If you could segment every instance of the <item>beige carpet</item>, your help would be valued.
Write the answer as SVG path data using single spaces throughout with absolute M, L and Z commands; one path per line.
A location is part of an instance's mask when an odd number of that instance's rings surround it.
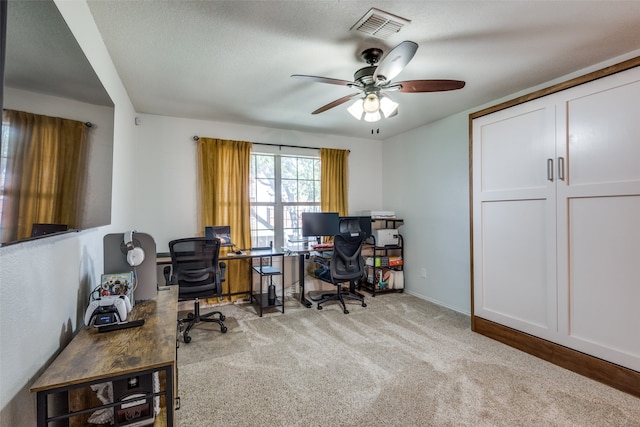
M 356 303 L 350 305 L 350 314 L 346 315 L 335 305 L 327 305 L 323 311 L 305 308 L 293 300 L 287 301 L 285 313 L 270 313 L 260 319 L 250 305 L 232 305 L 221 307 L 226 316 L 227 334 L 221 334 L 215 324 L 199 324 L 192 331 L 193 341 L 189 344 L 182 343 L 178 351 L 180 409 L 177 413 L 178 426 L 539 426 L 640 426 L 640 399 L 550 364 L 470 331 L 468 317 L 406 294 L 385 294 L 367 298 L 368 307 L 362 308 Z

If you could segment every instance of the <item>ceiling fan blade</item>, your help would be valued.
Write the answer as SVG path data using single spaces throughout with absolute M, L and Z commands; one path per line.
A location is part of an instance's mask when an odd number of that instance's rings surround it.
M 294 75 L 296 74 L 290 76 L 298 79 L 305 80 L 315 82 L 332 84 L 344 86 L 358 86 L 355 82 L 343 80 L 324 77 L 304 75 Z
M 311 113 L 313 115 L 321 113 L 342 104 L 357 96 L 362 94 L 358 92 L 343 97 L 336 100 L 319 108 Z
M 384 89 L 395 90 L 406 93 L 429 92 L 433 92 L 455 90 L 463 88 L 465 85 L 465 81 L 453 80 L 411 80 L 409 81 L 397 82 Z
M 379 76 L 383 76 L 388 82 L 398 75 L 412 59 L 416 52 L 418 47 L 417 43 L 410 41 L 403 41 L 389 52 L 381 61 L 374 72 L 373 77 L 374 82 L 377 82 Z

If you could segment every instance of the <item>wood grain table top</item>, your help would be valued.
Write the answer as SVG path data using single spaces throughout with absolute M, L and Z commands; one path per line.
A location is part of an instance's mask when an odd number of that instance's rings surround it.
M 171 286 L 160 290 L 155 298 L 135 304 L 132 312 L 128 314 L 127 320 L 146 319 L 143 326 L 100 333 L 95 327 L 83 327 L 30 388 L 32 392 L 37 392 L 81 384 L 161 367 L 176 366 L 176 347 L 178 286 Z

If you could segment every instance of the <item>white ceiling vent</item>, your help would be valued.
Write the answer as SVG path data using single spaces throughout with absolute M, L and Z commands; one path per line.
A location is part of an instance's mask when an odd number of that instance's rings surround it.
M 411 23 L 411 21 L 383 11 L 375 8 L 371 8 L 355 25 L 351 27 L 350 31 L 365 34 L 382 39 L 386 39 L 392 35 L 397 33 L 401 30 L 403 26 Z

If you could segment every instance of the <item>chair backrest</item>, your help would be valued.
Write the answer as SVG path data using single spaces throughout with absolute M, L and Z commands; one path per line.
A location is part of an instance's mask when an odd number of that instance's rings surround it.
M 361 232 L 359 217 L 340 217 L 339 222 L 339 231 L 342 235 L 342 233 L 357 233 Z
M 362 245 L 366 236 L 362 233 L 342 233 L 334 235 L 333 253 L 330 265 L 330 272 L 332 280 L 335 283 L 342 281 L 354 280 L 363 277 L 365 273 L 364 266 L 364 261 L 361 255 Z
M 168 243 L 172 261 L 172 275 L 170 283 L 179 285 L 179 299 L 189 299 L 218 296 L 221 294 L 222 290 L 218 267 L 219 254 L 221 243 L 219 239 L 208 237 L 193 237 L 174 240 Z

